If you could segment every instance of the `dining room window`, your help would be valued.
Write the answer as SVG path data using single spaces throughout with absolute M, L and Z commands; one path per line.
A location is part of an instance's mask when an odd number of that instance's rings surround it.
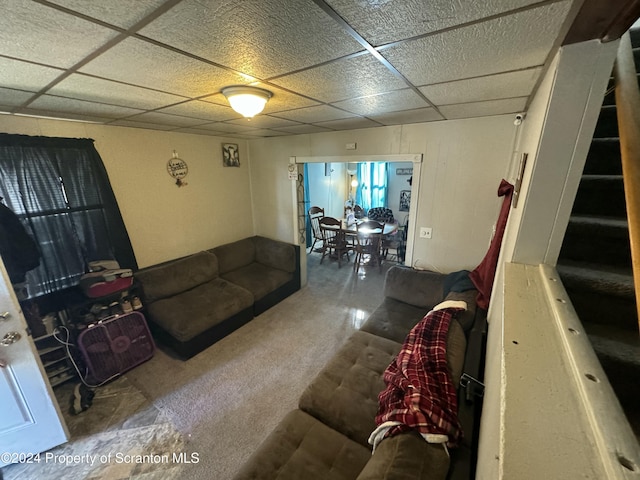
M 358 164 L 357 172 L 358 184 L 356 196 L 356 203 L 362 207 L 365 211 L 375 207 L 387 207 L 387 162 L 363 162 Z
M 0 134 L 0 196 L 3 202 L 18 218 L 40 251 L 40 265 L 26 273 L 27 297 L 31 298 L 77 285 L 80 277 L 87 272 L 88 262 L 98 260 L 117 260 L 123 268 L 137 268 L 136 261 L 127 232 L 103 163 L 91 139 L 56 138 L 6 134 Z

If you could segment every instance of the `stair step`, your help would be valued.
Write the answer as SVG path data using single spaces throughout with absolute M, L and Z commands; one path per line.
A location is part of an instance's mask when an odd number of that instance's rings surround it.
M 593 137 L 595 138 L 612 137 L 619 137 L 618 131 L 617 112 L 615 105 L 603 105 L 596 125 Z
M 631 265 L 624 267 L 618 267 L 594 263 L 562 261 L 557 268 L 567 291 L 574 290 L 578 288 L 582 291 L 592 294 L 598 294 L 633 301 L 635 304 L 635 291 Z
M 612 138 L 603 138 L 593 139 L 588 153 L 584 169 L 583 174 L 598 175 L 622 175 L 622 171 L 621 154 L 619 138 L 614 137 Z
M 627 418 L 636 436 L 640 436 L 640 411 L 638 399 L 640 395 L 640 351 L 640 338 L 637 331 L 631 333 L 626 329 L 622 329 L 611 326 L 583 324 L 588 337 Z
M 586 215 L 619 218 L 626 218 L 626 208 L 623 179 L 622 175 L 583 175 L 574 202 L 572 214 L 577 215 Z
M 604 264 L 618 265 L 623 267 L 631 265 L 631 252 L 629 239 L 628 224 L 626 220 L 602 217 L 572 216 L 569 221 L 560 254 L 560 258 L 564 260 L 580 261 Z

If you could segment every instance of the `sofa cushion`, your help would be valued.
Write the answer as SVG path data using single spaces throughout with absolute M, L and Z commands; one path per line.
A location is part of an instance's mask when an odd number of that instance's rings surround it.
M 372 457 L 356 480 L 444 480 L 447 476 L 450 463 L 449 456 L 445 450 L 443 444 L 429 444 L 418 434 L 414 432 L 408 432 L 384 439 L 377 447 Z
M 255 257 L 256 261 L 264 265 L 291 273 L 295 272 L 297 267 L 296 262 L 296 252 L 295 247 L 291 244 L 271 239 L 265 237 L 255 236 Z
M 293 278 L 292 274 L 283 270 L 268 267 L 259 263 L 253 263 L 226 273 L 222 275 L 222 278 L 242 287 L 249 291 L 253 294 L 255 300 L 259 300 L 279 287 L 285 284 Z
M 235 476 L 233 480 L 354 480 L 371 457 L 370 450 L 356 443 L 328 427 L 309 415 L 299 410 L 294 410 L 285 417 L 252 455 Z
M 164 298 L 147 305 L 150 318 L 178 341 L 184 342 L 189 340 L 213 326 L 220 323 L 241 311 L 252 306 L 253 302 L 253 295 L 245 289 L 220 278 L 216 278 L 208 282 L 168 298 Z
M 379 306 L 372 313 L 363 325 L 360 330 L 368 332 L 397 342 L 402 343 L 411 329 L 428 313 L 429 309 L 424 307 L 417 307 L 397 300 L 389 297 L 385 297 Z
M 166 298 L 210 281 L 218 276 L 218 260 L 214 254 L 204 251 L 186 257 L 136 272 L 135 277 L 142 285 L 146 302 L 151 303 L 161 299 Z
M 424 307 L 425 313 L 442 301 L 444 294 L 443 286 L 446 275 L 430 271 L 419 271 L 406 267 L 398 266 L 394 266 L 387 271 L 384 286 L 384 296 L 418 307 Z
M 332 358 L 302 394 L 299 403 L 299 408 L 314 416 L 332 428 L 365 446 L 369 447 L 368 438 L 375 427 L 375 417 L 378 407 L 378 395 L 385 386 L 382 377 L 384 371 L 401 348 L 401 344 L 366 332 L 358 331 L 349 337 L 346 343 Z
M 216 247 L 208 251 L 218 256 L 219 270 L 220 275 L 227 273 L 255 262 L 255 242 L 254 237 L 249 237 L 244 239 Z

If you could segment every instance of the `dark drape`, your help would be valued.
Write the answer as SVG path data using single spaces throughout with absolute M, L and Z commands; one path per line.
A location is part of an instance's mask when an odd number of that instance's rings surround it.
M 478 291 L 477 300 L 477 304 L 480 308 L 487 309 L 488 307 L 495 275 L 498 258 L 507 221 L 510 209 L 514 186 L 503 179 L 500 184 L 498 191 L 498 196 L 504 196 L 496 227 L 496 231 L 488 250 L 481 263 L 468 275 Z
M 4 197 L 4 202 L 20 219 L 39 247 L 42 255 L 40 266 L 28 273 L 27 278 L 30 297 L 59 290 L 76 284 L 81 275 L 86 272 L 88 262 L 96 260 L 116 259 L 123 268 L 137 268 L 136 261 L 125 226 L 102 161 L 91 139 L 35 137 L 20 135 L 0 134 L 0 196 Z

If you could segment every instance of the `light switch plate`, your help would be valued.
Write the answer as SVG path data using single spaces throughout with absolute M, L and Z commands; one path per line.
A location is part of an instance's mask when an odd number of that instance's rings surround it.
M 420 238 L 431 239 L 432 237 L 432 228 L 428 227 L 421 227 L 420 230 Z

